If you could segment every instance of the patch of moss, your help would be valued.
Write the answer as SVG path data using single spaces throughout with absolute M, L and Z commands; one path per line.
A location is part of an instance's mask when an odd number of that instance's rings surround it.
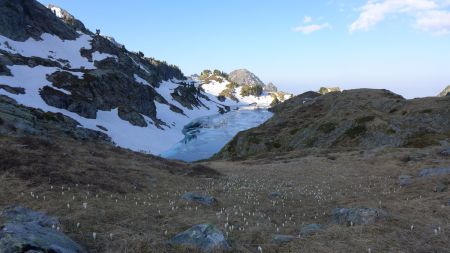
M 398 111 L 399 110 L 395 108 L 389 111 L 390 114 L 394 113 Z
M 390 128 L 386 130 L 386 134 L 391 135 L 393 135 L 397 132 L 392 128 Z
M 419 132 L 410 136 L 406 141 L 405 147 L 416 148 L 423 148 L 431 146 L 438 145 L 440 139 L 444 136 L 442 136 L 438 134 L 426 132 Z
M 327 134 L 335 130 L 336 128 L 336 124 L 331 122 L 323 124 L 320 126 L 319 126 L 318 130 L 319 130 L 324 133 Z
M 364 135 L 367 131 L 367 127 L 364 125 L 358 125 L 349 129 L 345 132 L 345 135 L 349 136 L 351 138 L 355 138 L 359 136 Z
M 56 121 L 58 120 L 55 114 L 49 112 L 45 112 L 42 116 L 44 120 L 51 121 Z
M 357 124 L 361 125 L 372 121 L 375 119 L 375 116 L 366 116 L 358 118 L 355 120 Z
M 305 145 L 307 148 L 311 148 L 315 146 L 314 145 L 318 140 L 318 138 L 316 137 L 312 137 L 310 138 L 307 140 L 306 140 Z
M 426 113 L 427 114 L 432 113 L 433 110 L 431 109 L 424 109 L 426 110 L 422 110 L 421 113 Z
M 292 129 L 289 131 L 290 135 L 294 135 L 301 129 L 297 128 L 294 128 L 296 129 Z
M 273 146 L 278 149 L 281 148 L 281 144 L 277 141 L 275 141 L 274 143 L 273 141 Z

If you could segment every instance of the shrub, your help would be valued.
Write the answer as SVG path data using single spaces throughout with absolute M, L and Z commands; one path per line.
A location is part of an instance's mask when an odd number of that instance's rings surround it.
M 354 127 L 353 127 L 349 129 L 345 132 L 345 135 L 349 136 L 350 138 L 354 138 L 362 135 L 366 133 L 367 129 L 368 128 L 364 125 L 359 125 Z
M 263 91 L 263 87 L 260 85 L 250 85 L 246 84 L 242 86 L 241 92 L 241 96 L 248 96 L 252 95 L 255 96 L 259 96 L 261 95 Z
M 357 124 L 363 124 L 373 121 L 375 118 L 375 116 L 366 116 L 358 118 L 355 120 Z
M 445 136 L 441 136 L 438 134 L 426 132 L 419 132 L 414 134 L 407 138 L 406 142 L 405 147 L 416 148 L 423 148 L 439 144 L 439 140 L 445 138 Z
M 204 70 L 201 72 L 201 77 L 207 77 L 211 75 L 212 74 L 211 70 L 206 70 L 208 69 Z
M 422 110 L 421 113 L 426 113 L 427 114 L 432 113 L 433 110 L 431 109 L 424 109 L 426 110 Z
M 294 128 L 296 129 L 292 129 L 288 132 L 292 135 L 294 135 L 301 129 L 297 128 Z
M 277 96 L 276 95 L 272 95 L 273 99 L 270 105 L 272 107 L 281 103 Z

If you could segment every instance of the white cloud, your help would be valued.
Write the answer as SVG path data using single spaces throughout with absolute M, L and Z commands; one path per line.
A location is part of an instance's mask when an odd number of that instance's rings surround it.
M 325 29 L 330 29 L 331 27 L 332 26 L 328 23 L 325 23 L 321 24 L 315 24 L 304 26 L 300 26 L 293 28 L 293 31 L 296 32 L 300 32 L 306 35 L 310 34 L 317 31 Z
M 350 32 L 354 32 L 360 30 L 366 31 L 385 19 L 386 16 L 390 14 L 403 13 L 408 13 L 416 15 L 422 12 L 437 9 L 439 6 L 435 1 L 431 0 L 370 0 L 361 8 L 361 12 L 358 19 L 350 25 L 349 30 Z
M 305 16 L 304 19 L 303 23 L 304 21 L 304 23 L 308 23 L 312 22 L 312 17 L 308 16 Z
M 429 32 L 436 35 L 445 35 L 450 34 L 450 11 L 434 10 L 432 11 L 428 11 L 419 15 L 416 21 L 416 26 L 420 29 L 424 31 Z

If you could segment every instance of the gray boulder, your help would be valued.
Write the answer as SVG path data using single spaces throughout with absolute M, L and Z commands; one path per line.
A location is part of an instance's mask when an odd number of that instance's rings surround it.
M 180 246 L 191 247 L 202 251 L 203 252 L 212 252 L 216 250 L 223 251 L 230 251 L 231 247 L 225 237 L 222 231 L 213 225 L 209 224 L 200 224 L 192 227 L 184 232 L 177 235 L 168 241 L 169 245 L 174 246 Z
M 426 169 L 422 169 L 419 174 L 420 177 L 429 177 L 439 175 L 443 175 L 450 174 L 450 168 L 428 168 Z
M 450 148 L 445 148 L 447 149 L 442 150 L 439 154 L 443 156 L 450 156 Z
M 208 206 L 210 206 L 214 205 L 218 203 L 217 199 L 214 197 L 197 193 L 191 192 L 187 192 L 189 193 L 185 193 L 182 197 L 182 199 L 190 202 L 194 202 Z
M 273 242 L 277 243 L 278 244 L 286 243 L 292 241 L 296 239 L 297 237 L 289 235 L 273 234 L 272 237 Z
M 59 222 L 56 218 L 50 217 L 41 212 L 37 212 L 27 208 L 20 206 L 11 206 L 6 208 L 0 213 L 0 217 L 1 217 L 8 223 L 33 223 L 42 227 L 47 227 L 51 228 L 53 226 L 58 226 Z
M 382 220 L 386 220 L 388 216 L 384 210 L 373 208 L 335 208 L 332 212 L 332 222 L 336 224 L 343 225 L 370 225 Z
M 83 253 L 88 252 L 68 237 L 52 227 L 59 225 L 57 219 L 48 216 L 40 212 L 36 212 L 32 210 L 19 206 L 12 206 L 2 211 L 0 217 L 7 222 L 0 228 L 0 252 L 4 253 L 31 252 L 38 252 L 42 253 L 46 252 L 59 253 Z
M 307 236 L 319 233 L 320 232 L 324 229 L 323 228 L 320 224 L 312 223 L 314 224 L 309 224 L 301 227 L 300 230 L 300 235 L 305 237 L 306 236 Z
M 400 175 L 399 178 L 399 183 L 401 187 L 404 187 L 410 185 L 412 183 L 412 179 L 413 177 L 409 175 Z
M 434 191 L 435 192 L 439 193 L 444 192 L 447 190 L 447 185 L 441 182 L 439 183 L 435 186 Z
M 279 192 L 271 192 L 267 195 L 271 198 L 277 198 L 282 197 L 282 194 Z

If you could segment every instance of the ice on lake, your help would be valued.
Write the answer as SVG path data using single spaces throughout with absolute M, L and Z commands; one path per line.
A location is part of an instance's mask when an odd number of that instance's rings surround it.
M 273 114 L 266 109 L 258 108 L 246 107 L 223 114 L 203 117 L 196 119 L 184 127 L 183 132 L 185 138 L 170 149 L 160 155 L 165 158 L 181 160 L 189 162 L 210 158 L 229 142 L 239 132 L 258 126 L 268 120 Z

